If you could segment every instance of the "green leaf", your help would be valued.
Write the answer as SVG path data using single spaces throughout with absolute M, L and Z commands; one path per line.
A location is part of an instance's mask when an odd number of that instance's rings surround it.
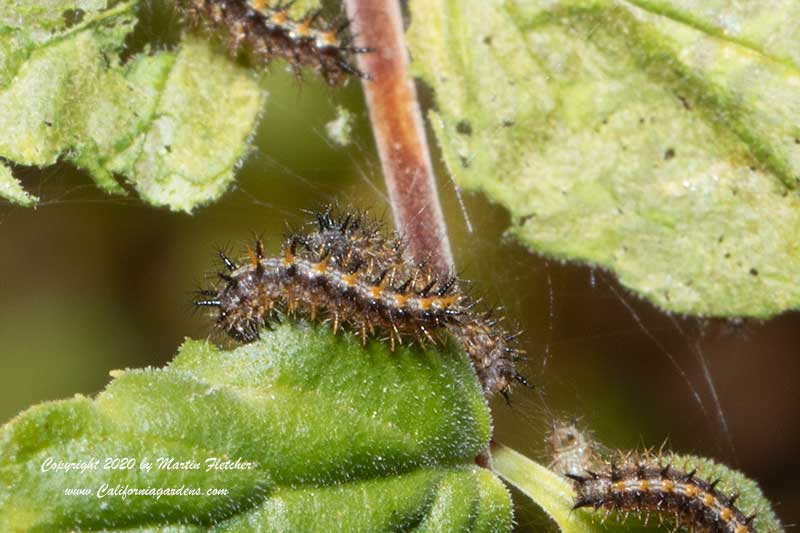
M 191 39 L 184 41 L 176 51 L 136 55 L 123 66 L 118 55 L 135 24 L 136 1 L 123 2 L 105 10 L 98 2 L 53 2 L 6 6 L 0 16 L 0 157 L 25 165 L 46 166 L 64 158 L 87 170 L 103 189 L 116 193 L 126 192 L 113 176 L 124 175 L 144 199 L 153 204 L 187 212 L 222 195 L 233 178 L 233 171 L 244 155 L 266 96 L 250 73 L 211 49 L 210 43 Z M 65 10 L 76 7 L 85 9 L 79 21 L 70 25 L 64 18 Z
M 24 206 L 30 206 L 35 204 L 39 199 L 31 195 L 24 190 L 20 182 L 14 178 L 9 168 L 0 162 L 0 197 L 4 198 Z
M 800 3 L 790 0 L 769 3 L 685 0 L 616 2 L 609 0 L 475 0 L 466 2 L 411 0 L 412 25 L 408 35 L 417 73 L 435 89 L 438 111 L 429 115 L 447 166 L 458 186 L 482 192 L 508 209 L 513 217 L 510 232 L 533 250 L 559 258 L 583 261 L 613 270 L 625 285 L 667 310 L 704 315 L 744 315 L 765 317 L 800 305 L 800 287 L 795 277 L 800 268 L 800 200 L 796 191 L 800 174 L 800 47 Z
M 374 341 L 363 347 L 353 335 L 334 335 L 326 328 L 286 324 L 264 334 L 263 340 L 225 352 L 204 341 L 187 341 L 168 368 L 115 371 L 112 383 L 93 400 L 83 397 L 35 406 L 12 420 L 0 435 L 0 531 L 108 530 L 113 531 L 207 531 L 213 524 L 217 531 L 287 530 L 304 531 L 335 526 L 346 531 L 437 530 L 509 531 L 512 523 L 508 491 L 490 472 L 475 466 L 475 457 L 488 446 L 491 428 L 488 409 L 468 359 L 452 344 L 439 351 L 403 348 L 391 353 L 385 343 Z M 105 484 L 110 488 L 163 489 L 183 487 L 201 490 L 203 496 L 95 496 Z M 207 457 L 255 464 L 253 469 L 206 470 Z M 201 470 L 159 469 L 156 462 L 159 457 L 198 462 Z M 67 472 L 46 469 L 48 458 L 56 464 L 99 461 L 98 468 Z M 103 470 L 104 460 L 108 458 L 134 458 L 132 469 Z M 65 495 L 65 489 L 88 488 L 91 496 Z M 211 488 L 228 490 L 227 495 L 204 495 Z M 146 459 L 153 467 L 148 471 L 141 466 Z
M 26 27 L 45 30 L 52 30 L 60 28 L 65 25 L 68 14 L 77 10 L 88 11 L 95 11 L 103 9 L 108 2 L 103 0 L 16 0 L 12 2 L 4 2 L 0 7 L 0 25 L 18 28 Z
M 114 150 L 114 157 L 107 162 L 107 169 L 127 176 L 144 199 L 155 205 L 165 205 L 177 210 L 190 211 L 197 205 L 209 202 L 222 195 L 234 178 L 234 171 L 246 153 L 250 136 L 254 131 L 267 94 L 261 92 L 256 81 L 243 69 L 211 49 L 209 43 L 194 39 L 185 39 L 175 57 L 164 55 L 139 59 L 131 68 L 128 79 L 140 85 L 156 87 L 155 99 L 146 119 L 140 117 L 138 126 L 131 136 L 124 140 L 125 148 Z

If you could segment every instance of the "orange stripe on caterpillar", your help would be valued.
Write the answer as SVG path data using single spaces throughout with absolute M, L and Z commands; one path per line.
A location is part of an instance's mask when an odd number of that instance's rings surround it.
M 577 420 L 567 422 L 555 420 L 545 440 L 552 460 L 548 468 L 572 480 L 576 495 L 575 509 L 587 507 L 623 516 L 635 515 L 646 520 L 653 514 L 663 521 L 671 521 L 686 527 L 691 531 L 719 533 L 754 533 L 761 524 L 771 533 L 780 531 L 778 521 L 764 500 L 753 499 L 755 493 L 760 493 L 754 483 L 738 473 L 706 459 L 669 453 L 611 452 L 595 439 L 587 429 L 578 426 Z M 720 489 L 726 485 L 742 489 L 743 498 Z M 736 503 L 759 507 L 758 518 L 754 512 L 744 512 Z
M 631 454 L 606 463 L 582 474 L 564 474 L 573 481 L 577 496 L 574 508 L 591 507 L 625 515 L 634 514 L 644 518 L 655 514 L 663 520 L 672 520 L 694 531 L 705 531 L 711 533 L 754 533 L 755 514 L 746 514 L 736 507 L 737 494 L 726 495 L 717 488 L 720 480 L 707 480 L 700 477 L 695 470 L 688 471 L 671 464 L 669 457 Z
M 188 28 L 217 38 L 222 41 L 230 56 L 235 58 L 244 57 L 255 67 L 268 65 L 275 59 L 287 60 L 299 78 L 304 67 L 318 71 L 330 86 L 342 85 L 351 77 L 369 79 L 368 75 L 357 68 L 352 61 L 353 55 L 370 52 L 370 48 L 354 46 L 351 37 L 345 33 L 350 21 L 344 20 L 327 23 L 322 21 L 318 11 L 308 13 L 297 21 L 288 14 L 288 5 L 260 0 L 177 0 L 177 5 Z
M 321 317 L 332 321 L 334 330 L 344 327 L 365 338 L 378 334 L 387 337 L 393 347 L 407 337 L 420 343 L 437 342 L 442 334 L 452 335 L 461 343 L 472 362 L 487 398 L 497 392 L 506 396 L 513 381 L 529 384 L 515 369 L 515 361 L 523 357 L 514 342 L 516 335 L 508 335 L 488 313 L 476 310 L 476 304 L 461 289 L 456 277 L 438 275 L 428 265 L 416 263 L 405 254 L 405 243 L 395 234 L 383 235 L 380 224 L 357 212 L 334 214 L 330 208 L 315 214 L 316 230 L 292 235 L 285 242 L 282 252 L 275 257 L 264 257 L 260 242 L 248 261 L 237 267 L 227 256 L 221 256 L 228 271 L 219 275 L 224 282 L 221 287 L 201 292 L 205 299 L 195 301 L 197 305 L 217 308 L 216 325 L 232 337 L 247 342 L 258 338 L 260 328 L 276 319 L 276 313 L 286 311 L 316 320 Z

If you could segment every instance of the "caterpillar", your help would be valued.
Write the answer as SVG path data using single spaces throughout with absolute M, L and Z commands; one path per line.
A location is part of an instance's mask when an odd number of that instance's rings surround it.
M 686 526 L 692 531 L 706 531 L 712 533 L 756 533 L 754 525 L 756 514 L 745 514 L 736 505 L 738 494 L 727 495 L 718 489 L 720 479 L 709 481 L 700 477 L 695 469 L 688 470 L 675 467 L 668 458 L 635 454 L 629 454 L 620 459 L 609 462 L 598 469 L 578 475 L 567 473 L 566 477 L 573 480 L 577 496 L 574 508 L 590 507 L 620 513 L 634 513 L 641 517 L 656 513 L 662 519 L 672 517 L 676 523 Z
M 551 458 L 550 469 L 572 481 L 576 494 L 574 509 L 587 508 L 605 511 L 607 515 L 634 515 L 645 520 L 655 514 L 662 521 L 670 521 L 694 531 L 717 533 L 751 533 L 760 530 L 774 532 L 782 531 L 779 521 L 756 483 L 739 473 L 713 461 L 699 457 L 663 452 L 611 452 L 574 420 L 569 421 L 555 420 L 545 440 Z M 724 493 L 724 486 L 739 488 L 742 493 Z M 760 511 L 746 513 L 739 505 Z
M 371 78 L 351 63 L 351 56 L 372 51 L 367 47 L 354 46 L 352 36 L 345 33 L 349 20 L 327 23 L 322 20 L 319 11 L 313 11 L 296 20 L 289 16 L 290 2 L 271 3 L 266 0 L 176 0 L 176 4 L 182 15 L 187 27 L 192 30 L 219 37 L 231 58 L 243 57 L 254 66 L 266 66 L 276 59 L 282 59 L 288 62 L 299 78 L 304 67 L 318 71 L 330 86 L 343 85 L 350 77 Z
M 299 315 L 314 321 L 322 319 L 330 322 L 334 332 L 346 328 L 358 334 L 364 343 L 373 336 L 388 339 L 392 350 L 406 339 L 421 343 L 437 343 L 445 333 L 455 337 L 469 356 L 487 398 L 498 392 L 508 399 L 508 392 L 513 382 L 531 386 L 515 369 L 515 362 L 524 358 L 515 341 L 519 334 L 509 334 L 501 326 L 493 311 L 481 311 L 477 302 L 463 291 L 456 275 L 441 275 L 425 262 L 416 262 L 407 255 L 404 240 L 395 233 L 385 235 L 380 223 L 357 211 L 339 212 L 330 207 L 313 214 L 314 231 L 293 233 L 287 237 L 278 256 L 268 257 L 260 240 L 249 250 L 247 260 L 240 266 L 221 252 L 220 257 L 227 271 L 219 273 L 222 284 L 218 287 L 201 291 L 194 305 L 216 309 L 216 326 L 235 339 L 248 342 L 259 338 L 259 329 L 278 319 L 282 314 Z

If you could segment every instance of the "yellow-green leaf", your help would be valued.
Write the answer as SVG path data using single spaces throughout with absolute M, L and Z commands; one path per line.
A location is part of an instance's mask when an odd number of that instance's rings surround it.
M 533 250 L 558 258 L 582 261 L 613 270 L 626 286 L 666 309 L 682 313 L 766 317 L 800 305 L 800 287 L 795 276 L 800 269 L 800 199 L 796 190 L 800 173 L 800 4 L 792 0 L 774 2 L 562 0 L 411 0 L 412 24 L 408 35 L 417 73 L 434 88 L 438 110 L 429 115 L 446 163 L 456 182 L 466 189 L 480 191 L 509 209 L 513 219 L 510 232 Z
M 250 72 L 225 58 L 207 42 L 187 39 L 176 50 L 150 54 L 146 51 L 121 64 L 120 53 L 136 22 L 137 1 L 122 2 L 108 8 L 101 2 L 52 1 L 47 3 L 17 2 L 0 10 L 0 157 L 24 165 L 46 166 L 65 158 L 88 170 L 99 186 L 110 192 L 125 193 L 114 175 L 124 176 L 148 202 L 184 212 L 218 197 L 232 181 L 234 170 L 243 157 L 266 96 Z M 66 16 L 72 10 L 74 21 Z
M 22 186 L 19 180 L 15 179 L 8 167 L 0 162 L 0 197 L 4 198 L 24 206 L 30 206 L 35 204 L 38 199 L 25 191 Z

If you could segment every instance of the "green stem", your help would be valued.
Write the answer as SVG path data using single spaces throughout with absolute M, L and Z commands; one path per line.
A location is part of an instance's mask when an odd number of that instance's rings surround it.
M 491 467 L 495 473 L 529 497 L 545 511 L 558 525 L 563 533 L 576 533 L 595 532 L 598 528 L 593 524 L 591 514 L 583 510 L 572 510 L 575 494 L 571 486 L 565 479 L 521 454 L 499 443 L 494 443 L 492 447 Z

